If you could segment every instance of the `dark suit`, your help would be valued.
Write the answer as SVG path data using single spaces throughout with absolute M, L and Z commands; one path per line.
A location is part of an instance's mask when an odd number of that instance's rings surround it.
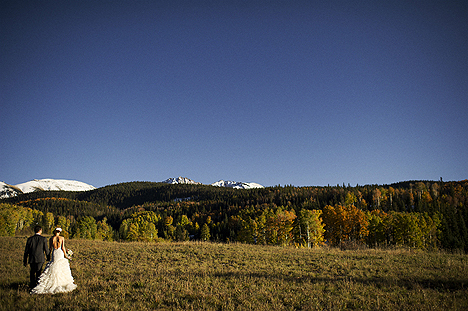
M 30 237 L 27 241 L 24 254 L 24 258 L 23 263 L 25 267 L 29 261 L 30 267 L 30 288 L 34 288 L 37 284 L 42 271 L 42 267 L 45 261 L 45 257 L 44 254 L 46 254 L 48 260 L 50 255 L 47 240 L 48 239 L 38 234 Z

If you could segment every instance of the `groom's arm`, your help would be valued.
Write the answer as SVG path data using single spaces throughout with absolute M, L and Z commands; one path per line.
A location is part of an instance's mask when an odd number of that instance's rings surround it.
M 43 249 L 46 255 L 47 260 L 50 261 L 50 248 L 48 246 L 47 240 L 44 236 L 43 243 L 44 241 L 43 245 Z
M 30 239 L 28 239 L 26 245 L 24 253 L 23 261 L 23 265 L 26 266 L 27 266 L 28 257 L 30 248 L 31 247 L 30 243 L 31 245 Z

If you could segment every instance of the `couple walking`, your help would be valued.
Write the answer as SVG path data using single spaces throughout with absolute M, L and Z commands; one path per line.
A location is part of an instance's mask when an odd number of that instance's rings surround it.
M 76 287 L 73 281 L 69 264 L 68 259 L 70 259 L 66 253 L 64 242 L 64 237 L 60 236 L 61 228 L 56 228 L 52 237 L 50 238 L 48 244 L 46 238 L 42 236 L 42 228 L 39 226 L 35 226 L 35 235 L 28 238 L 25 249 L 24 256 L 24 266 L 30 265 L 30 286 L 32 294 L 52 294 L 73 291 Z M 48 262 L 42 274 L 41 273 L 45 258 L 44 254 L 46 255 Z

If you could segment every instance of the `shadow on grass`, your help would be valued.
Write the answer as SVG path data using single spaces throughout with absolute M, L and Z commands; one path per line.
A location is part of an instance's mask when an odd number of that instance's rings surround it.
M 232 278 L 239 279 L 250 278 L 269 279 L 273 278 L 287 282 L 306 283 L 327 283 L 350 282 L 373 286 L 380 288 L 395 286 L 410 290 L 419 289 L 430 289 L 443 292 L 446 291 L 463 291 L 468 290 L 468 279 L 458 280 L 441 280 L 414 278 L 403 278 L 395 279 L 386 277 L 378 278 L 364 278 L 344 276 L 338 276 L 334 278 L 330 278 L 307 276 L 284 275 L 278 274 L 274 275 L 266 273 L 256 272 L 216 272 L 211 274 L 211 276 L 218 278 Z M 205 277 L 210 275 L 210 273 L 192 273 L 198 277 Z
M 344 283 L 348 282 L 355 283 L 359 283 L 380 288 L 397 286 L 408 290 L 427 289 L 435 290 L 440 292 L 451 291 L 468 291 L 468 279 L 460 280 L 440 280 L 428 279 L 406 278 L 395 279 L 387 277 L 377 278 L 364 278 L 344 276 L 338 276 L 334 278 L 316 277 L 311 276 L 278 274 L 273 274 L 258 272 L 251 272 L 232 271 L 228 272 L 217 272 L 211 273 L 203 272 L 188 272 L 184 274 L 200 278 L 211 277 L 223 279 L 237 279 L 240 281 L 247 278 L 264 279 L 276 279 L 280 281 L 295 283 Z M 28 281 L 20 282 L 16 282 L 0 284 L 0 290 L 17 290 L 29 292 Z M 138 284 L 140 288 L 143 284 Z M 174 275 L 175 278 L 180 275 Z
M 0 289 L 5 290 L 22 290 L 30 292 L 29 291 L 29 283 L 26 281 L 22 282 L 18 282 L 6 283 L 0 284 Z

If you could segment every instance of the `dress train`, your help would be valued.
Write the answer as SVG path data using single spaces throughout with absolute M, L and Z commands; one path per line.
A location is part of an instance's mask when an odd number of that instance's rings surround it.
M 51 261 L 48 262 L 43 273 L 40 276 L 38 285 L 31 290 L 31 294 L 52 294 L 70 292 L 74 290 L 78 286 L 72 282 L 74 282 L 71 272 L 68 259 L 65 258 L 63 252 L 61 248 L 53 250 L 52 255 Z

